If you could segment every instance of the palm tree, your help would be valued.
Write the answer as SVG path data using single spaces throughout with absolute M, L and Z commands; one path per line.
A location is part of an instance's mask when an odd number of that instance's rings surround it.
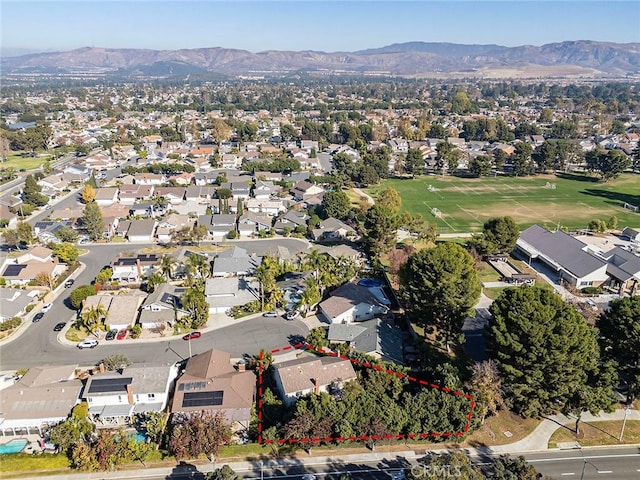
M 300 296 L 301 299 L 299 303 L 300 306 L 303 311 L 303 316 L 306 316 L 311 309 L 311 307 L 317 304 L 322 299 L 318 282 L 315 278 L 311 277 L 305 280 L 305 288 L 304 292 Z
M 314 276 L 318 279 L 320 274 L 319 275 L 319 270 L 325 265 L 327 261 L 327 257 L 317 249 L 312 249 L 305 257 L 303 267 L 314 272 Z
M 177 261 L 170 255 L 164 255 L 161 260 L 160 269 L 163 275 L 165 275 L 168 280 L 170 280 L 172 275 L 173 268 Z
M 201 255 L 190 254 L 187 261 L 187 266 L 190 272 L 195 273 L 201 278 L 206 278 L 210 275 L 211 271 L 211 267 L 207 258 Z
M 108 317 L 108 311 L 102 304 L 98 304 L 89 308 L 88 310 L 82 313 L 81 318 L 83 324 L 87 330 L 92 331 L 92 327 L 96 324 L 106 320 Z

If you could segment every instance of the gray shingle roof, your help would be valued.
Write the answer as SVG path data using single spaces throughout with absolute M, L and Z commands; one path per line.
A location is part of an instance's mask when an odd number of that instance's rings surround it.
M 548 259 L 558 264 L 563 268 L 578 278 L 586 276 L 607 264 L 605 261 L 594 256 L 583 250 L 587 246 L 573 237 L 561 231 L 551 232 L 538 225 L 533 225 L 521 233 L 518 243 L 520 247 L 533 254 L 541 254 Z

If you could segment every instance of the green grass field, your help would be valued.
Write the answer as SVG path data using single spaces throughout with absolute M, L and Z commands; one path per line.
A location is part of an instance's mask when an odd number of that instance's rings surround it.
M 22 154 L 20 152 L 9 155 L 4 162 L 0 163 L 0 170 L 2 170 L 11 167 L 18 171 L 22 169 L 27 170 L 35 170 L 42 166 L 46 161 L 52 157 L 50 154 L 45 154 L 39 153 L 37 157 L 22 157 Z
M 640 214 L 623 208 L 624 202 L 640 207 L 640 175 L 626 174 L 615 180 L 603 183 L 594 177 L 579 175 L 544 175 L 523 178 L 505 177 L 470 179 L 455 177 L 426 176 L 413 179 L 387 179 L 377 186 L 365 191 L 375 198 L 382 189 L 391 187 L 398 191 L 403 201 L 402 210 L 422 214 L 427 221 L 436 222 L 440 233 L 460 233 L 480 231 L 484 222 L 491 217 L 510 215 L 522 229 L 536 223 L 550 228 L 565 227 L 572 229 L 585 228 L 590 220 L 597 219 L 606 220 L 613 216 L 618 217 L 618 227 L 631 226 L 640 228 Z M 440 219 L 431 212 L 437 208 L 441 213 Z

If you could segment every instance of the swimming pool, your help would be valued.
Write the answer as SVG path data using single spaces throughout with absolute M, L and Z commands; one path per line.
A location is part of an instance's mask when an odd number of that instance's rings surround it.
M 375 278 L 362 278 L 356 283 L 359 285 L 368 288 L 376 287 L 380 287 L 384 285 L 384 283 L 382 280 Z
M 136 432 L 134 436 L 134 440 L 135 439 L 137 443 L 146 443 L 147 439 L 147 437 L 146 433 L 142 432 Z
M 28 440 L 24 439 L 13 439 L 7 443 L 0 445 L 0 454 L 10 454 L 19 453 L 28 445 Z

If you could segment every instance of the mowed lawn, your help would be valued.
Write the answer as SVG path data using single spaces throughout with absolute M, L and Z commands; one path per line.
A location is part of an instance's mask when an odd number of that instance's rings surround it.
M 365 190 L 374 198 L 383 189 L 391 187 L 398 191 L 402 199 L 402 211 L 422 214 L 427 221 L 437 223 L 439 233 L 460 233 L 480 231 L 484 222 L 491 217 L 510 215 L 522 229 L 537 223 L 549 228 L 566 227 L 570 229 L 585 228 L 591 219 L 606 220 L 613 216 L 617 216 L 619 228 L 626 226 L 640 227 L 640 214 L 623 208 L 624 202 L 640 207 L 640 175 L 626 174 L 604 184 L 594 177 L 579 175 L 544 175 L 523 178 L 507 177 L 494 177 L 478 179 L 468 179 L 456 177 L 424 176 L 413 179 L 384 179 L 380 185 Z M 433 212 L 437 208 L 442 215 L 439 219 Z
M 15 153 L 8 156 L 6 160 L 0 163 L 0 171 L 10 167 L 14 168 L 17 171 L 24 169 L 25 170 L 34 170 L 40 168 L 46 161 L 52 157 L 50 154 L 45 154 L 39 153 L 37 157 L 23 157 L 21 153 Z

